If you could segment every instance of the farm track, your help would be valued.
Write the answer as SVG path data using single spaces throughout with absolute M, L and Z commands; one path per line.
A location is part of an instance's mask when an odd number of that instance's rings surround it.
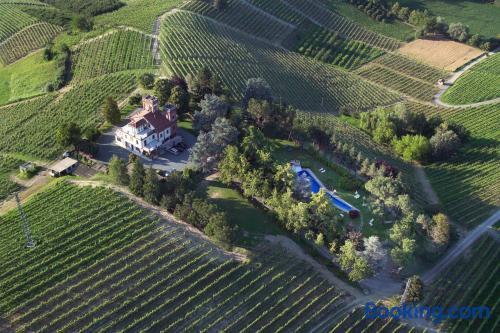
M 433 97 L 432 102 L 435 105 L 444 107 L 449 108 L 454 108 L 461 109 L 468 108 L 500 103 L 500 97 L 490 100 L 474 103 L 465 104 L 459 105 L 454 105 L 442 102 L 441 97 L 465 72 L 487 58 L 487 54 L 484 54 L 457 72 L 453 73 L 446 81 L 445 84 L 435 96 Z M 492 55 L 500 51 L 498 49 L 488 54 Z

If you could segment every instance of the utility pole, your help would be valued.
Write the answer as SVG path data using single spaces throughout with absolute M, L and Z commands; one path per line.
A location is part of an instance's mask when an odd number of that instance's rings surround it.
M 15 197 L 17 204 L 20 216 L 22 221 L 23 229 L 26 239 L 26 247 L 29 248 L 33 248 L 35 247 L 35 243 L 33 239 L 32 238 L 28 223 L 28 220 L 22 208 L 18 193 L 15 193 Z

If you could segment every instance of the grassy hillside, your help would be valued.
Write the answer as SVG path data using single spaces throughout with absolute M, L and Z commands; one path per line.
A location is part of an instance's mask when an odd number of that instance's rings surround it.
M 442 96 L 442 101 L 451 104 L 465 104 L 479 102 L 494 99 L 500 97 L 500 53 L 497 53 L 474 66 L 461 76 Z
M 152 215 L 123 197 L 103 188 L 83 188 L 59 182 L 27 203 L 24 207 L 37 245 L 32 251 L 24 250 L 24 240 L 17 211 L 0 218 L 0 262 L 2 266 L 0 277 L 0 312 L 18 332 L 67 332 L 84 330 L 105 332 L 132 331 L 158 332 L 162 331 L 195 332 L 202 330 L 238 332 L 309 330 L 323 320 L 330 317 L 346 298 L 341 293 L 310 266 L 300 261 L 292 262 L 283 255 L 256 255 L 251 263 L 243 263 L 224 253 L 212 244 L 195 235 L 186 235 L 185 229 Z
M 296 54 L 244 36 L 232 30 L 197 15 L 185 12 L 179 12 L 166 18 L 163 24 L 161 39 L 162 57 L 166 72 L 183 75 L 192 74 L 207 65 L 227 85 L 234 97 L 241 97 L 248 79 L 255 77 L 263 77 L 269 82 L 276 98 L 280 98 L 304 110 L 333 112 L 342 107 L 349 107 L 357 109 L 363 109 L 395 102 L 399 97 L 383 89 L 368 83 L 348 73 L 314 61 Z
M 444 17 L 448 23 L 461 22 L 469 26 L 472 34 L 481 34 L 487 37 L 497 37 L 500 31 L 500 7 L 497 0 L 495 4 L 487 3 L 482 3 L 479 1 L 470 1 L 464 0 L 458 1 L 436 0 L 398 0 L 402 6 L 419 9 L 428 9 L 432 14 Z
M 0 105 L 14 101 L 40 95 L 45 92 L 45 86 L 56 79 L 57 63 L 55 60 L 46 62 L 43 58 L 43 52 L 39 51 L 13 64 L 4 67 L 0 67 Z

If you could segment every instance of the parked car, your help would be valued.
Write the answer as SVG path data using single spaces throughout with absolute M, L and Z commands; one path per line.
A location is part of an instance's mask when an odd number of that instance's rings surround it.
M 156 170 L 157 174 L 161 177 L 168 177 L 170 173 L 168 171 L 160 170 Z
M 183 146 L 178 145 L 174 147 L 176 148 L 174 149 L 176 149 L 181 152 L 182 152 L 186 149 L 182 147 Z

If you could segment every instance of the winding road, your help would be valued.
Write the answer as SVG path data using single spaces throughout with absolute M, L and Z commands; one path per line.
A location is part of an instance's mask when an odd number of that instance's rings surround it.
M 487 54 L 484 54 L 473 61 L 458 71 L 454 72 L 445 82 L 438 93 L 432 98 L 432 103 L 438 106 L 449 108 L 464 108 L 477 107 L 485 105 L 500 103 L 500 97 L 490 100 L 474 103 L 459 105 L 454 105 L 442 102 L 441 99 L 442 96 L 456 81 L 460 77 L 468 70 L 480 62 L 492 55 L 500 51 L 498 48 L 497 49 Z

